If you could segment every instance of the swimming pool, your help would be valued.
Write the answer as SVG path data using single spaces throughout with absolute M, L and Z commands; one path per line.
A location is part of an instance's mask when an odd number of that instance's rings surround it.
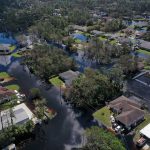
M 73 38 L 81 41 L 82 42 L 86 42 L 88 39 L 85 35 L 77 33 L 75 33 L 74 35 L 73 33 Z
M 11 37 L 13 36 L 7 36 L 6 34 L 2 33 L 0 33 L 0 44 L 16 44 L 16 40 Z

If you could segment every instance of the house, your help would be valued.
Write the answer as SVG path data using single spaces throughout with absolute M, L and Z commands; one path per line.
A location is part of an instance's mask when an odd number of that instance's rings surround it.
M 144 115 L 145 115 L 144 111 L 139 108 L 141 108 L 141 104 L 138 103 L 132 100 L 131 100 L 124 96 L 122 96 L 109 103 L 110 110 L 111 109 L 116 115 L 115 120 L 117 120 L 115 121 L 122 125 L 128 130 L 129 130 L 134 127 L 138 125 L 138 124 L 144 120 Z
M 12 107 L 14 117 L 11 118 L 10 110 L 6 110 L 2 111 L 0 115 L 1 115 L 1 120 L 3 121 L 0 121 L 0 130 L 2 130 L 2 126 L 4 128 L 11 126 L 12 121 L 13 119 L 13 124 L 17 125 L 21 125 L 25 123 L 33 118 L 33 114 L 29 109 L 23 102 L 22 104 L 18 105 L 13 108 Z
M 92 34 L 95 36 L 102 35 L 104 34 L 104 32 L 96 30 L 92 30 L 91 33 Z
M 143 40 L 139 40 L 139 46 L 142 50 L 143 49 L 150 51 L 150 42 Z
M 74 80 L 78 77 L 80 73 L 77 71 L 75 72 L 71 70 L 64 72 L 59 74 L 59 77 L 65 82 L 66 86 L 70 86 L 71 85 L 73 80 Z
M 77 30 L 85 32 L 87 32 L 87 26 L 83 26 L 75 25 L 69 25 L 69 28 L 72 28 L 73 30 Z
M 142 103 L 146 104 L 146 105 L 150 111 L 150 75 L 149 71 L 142 71 L 142 72 L 136 75 L 133 79 L 128 81 L 127 85 L 127 89 L 128 93 L 132 94 L 130 95 L 135 95 L 135 96 L 140 98 L 142 102 Z
M 140 129 L 140 134 L 144 136 L 145 137 L 150 140 L 150 124 L 149 124 L 146 126 L 141 130 Z
M 12 90 L 10 90 L 4 87 L 0 86 L 0 104 L 1 104 L 12 99 L 11 98 L 14 94 L 15 96 L 15 92 Z
M 12 45 L 8 44 L 0 44 L 0 55 L 6 55 L 11 53 L 10 48 L 8 48 Z

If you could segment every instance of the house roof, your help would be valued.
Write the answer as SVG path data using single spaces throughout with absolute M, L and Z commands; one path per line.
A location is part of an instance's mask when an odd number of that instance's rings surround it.
M 133 124 L 134 123 L 135 123 L 144 116 L 144 111 L 141 110 L 141 105 L 133 100 L 131 100 L 124 96 L 122 96 L 113 101 L 109 103 L 110 108 L 114 109 L 115 110 L 119 113 L 121 113 L 116 117 L 116 121 L 117 120 L 123 124 L 127 127 Z
M 141 130 L 140 129 L 140 133 L 144 135 L 145 136 L 150 139 L 150 124 L 149 124 L 146 126 Z
M 66 84 L 70 85 L 73 80 L 79 76 L 79 72 L 75 72 L 71 70 L 64 72 L 59 74 L 60 78 L 62 78 L 65 82 Z
M 130 126 L 135 123 L 139 120 L 142 119 L 140 118 L 144 116 L 144 111 L 138 109 L 132 108 L 131 110 L 124 112 L 117 116 L 116 119 L 117 120 L 122 123 L 127 127 Z
M 14 117 L 12 119 L 13 119 L 13 123 L 16 124 L 21 124 L 29 120 L 29 117 L 23 108 L 19 108 L 21 109 L 13 110 Z M 10 113 L 8 109 L 7 111 L 3 112 L 3 114 L 1 116 L 3 124 L 4 129 L 5 128 L 9 126 L 10 124 L 11 126 L 11 120 Z M 0 121 L 0 130 L 2 130 L 2 125 Z
M 0 44 L 0 50 L 9 50 L 9 48 L 10 44 Z
M 140 44 L 140 47 L 145 49 L 150 50 L 150 42 L 143 40 L 139 40 Z
M 16 124 L 23 124 L 27 122 L 29 120 L 34 118 L 34 115 L 33 114 L 27 106 L 23 103 L 21 104 L 20 104 L 12 108 L 13 112 L 15 117 L 13 119 L 13 123 Z M 4 128 L 10 126 L 11 124 L 11 120 L 10 113 L 9 109 L 2 111 L 1 114 L 3 122 L 3 126 Z M 2 130 L 2 125 L 0 120 L 0 130 Z

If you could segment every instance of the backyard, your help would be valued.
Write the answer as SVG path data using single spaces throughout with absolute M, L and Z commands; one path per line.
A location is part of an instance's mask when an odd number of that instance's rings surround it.
M 10 77 L 8 73 L 6 72 L 0 72 L 0 78 L 6 78 Z
M 138 53 L 142 53 L 146 55 L 150 55 L 150 52 L 142 49 L 137 50 Z
M 14 84 L 15 85 L 9 85 L 5 87 L 10 90 L 15 90 L 19 91 L 20 87 L 18 85 Z
M 95 119 L 103 123 L 105 126 L 110 127 L 111 127 L 110 117 L 112 114 L 112 113 L 107 106 L 104 107 L 94 113 L 93 115 Z
M 63 86 L 64 84 L 64 83 L 58 76 L 50 79 L 49 78 L 49 82 L 53 85 L 57 87 Z

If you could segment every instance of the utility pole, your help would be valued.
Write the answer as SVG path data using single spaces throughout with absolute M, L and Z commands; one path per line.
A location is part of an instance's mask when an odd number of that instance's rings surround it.
M 2 130 L 4 130 L 2 117 L 1 114 L 1 109 L 0 111 L 0 119 L 2 127 Z

